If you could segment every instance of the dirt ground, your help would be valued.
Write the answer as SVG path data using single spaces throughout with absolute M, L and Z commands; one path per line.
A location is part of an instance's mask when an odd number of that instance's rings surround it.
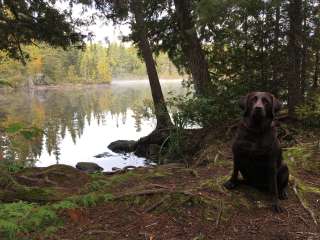
M 272 239 L 276 240 L 301 239 L 316 240 L 320 239 L 320 228 L 314 222 L 310 214 L 302 205 L 300 201 L 294 193 L 291 186 L 288 199 L 281 202 L 285 210 L 282 214 L 273 213 L 267 195 L 245 186 L 230 192 L 219 186 L 230 171 L 230 166 L 220 167 L 205 167 L 189 170 L 176 166 L 165 166 L 145 171 L 140 170 L 125 181 L 121 183 L 117 191 L 119 195 L 124 192 L 133 194 L 110 202 L 87 208 L 82 208 L 64 211 L 62 215 L 65 221 L 64 227 L 58 231 L 52 239 L 170 239 Z M 308 203 L 319 215 L 320 203 L 320 194 L 315 194 L 308 197 Z M 142 190 L 146 192 L 146 195 L 133 196 Z M 141 181 L 139 174 L 149 175 Z M 163 190 L 149 194 L 147 190 Z M 318 214 L 316 220 L 320 220 Z
M 198 167 L 188 168 L 181 164 L 171 164 L 149 168 L 141 168 L 116 176 L 100 176 L 99 178 L 111 183 L 101 191 L 110 193 L 114 196 L 112 200 L 85 208 L 71 209 L 61 212 L 61 216 L 66 224 L 50 239 L 84 239 L 90 240 L 99 239 L 114 239 L 151 240 L 188 239 L 193 240 L 216 239 L 231 240 L 236 239 L 251 240 L 320 240 L 320 171 L 309 171 L 302 168 L 292 169 L 290 180 L 289 199 L 281 201 L 281 205 L 285 210 L 281 213 L 274 213 L 271 208 L 269 195 L 247 186 L 242 186 L 230 192 L 221 186 L 228 177 L 232 167 L 232 162 L 230 148 L 230 142 L 226 143 L 220 142 L 217 138 L 207 134 L 201 145 L 202 150 L 194 157 L 198 161 L 202 162 Z

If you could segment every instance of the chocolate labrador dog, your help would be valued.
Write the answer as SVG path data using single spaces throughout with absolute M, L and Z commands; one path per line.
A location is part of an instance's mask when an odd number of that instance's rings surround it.
M 268 92 L 253 92 L 240 99 L 240 106 L 244 111 L 244 116 L 238 127 L 238 132 L 232 147 L 234 164 L 232 176 L 224 185 L 227 189 L 234 189 L 240 182 L 238 178 L 239 171 L 243 178 L 244 183 L 255 187 L 259 189 L 269 190 L 272 196 L 272 206 L 275 212 L 281 212 L 282 210 L 279 203 L 279 199 L 287 199 L 287 191 L 289 174 L 288 167 L 282 162 L 282 153 L 277 136 L 274 120 L 275 114 L 281 109 L 281 102 Z

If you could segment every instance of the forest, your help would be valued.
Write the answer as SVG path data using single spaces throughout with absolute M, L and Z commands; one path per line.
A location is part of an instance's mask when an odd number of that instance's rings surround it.
M 320 240 L 320 81 L 320 1 L 313 0 L 60 0 L 66 7 L 62 11 L 56 0 L 20 0 L 16 1 L 0 1 L 0 120 L 0 239 L 189 239 L 194 240 L 217 239 L 301 239 Z M 80 28 L 96 22 L 129 27 L 130 33 L 122 37 L 122 43 L 92 43 L 92 36 Z M 165 79 L 183 79 L 176 92 L 166 87 L 172 81 L 159 81 Z M 32 89 L 34 85 L 61 85 L 62 88 L 50 90 L 46 88 Z M 81 9 L 82 13 L 74 16 L 75 8 Z M 66 85 L 83 86 L 69 89 Z M 53 156 L 54 162 L 46 164 Z
M 146 68 L 141 60 L 137 55 L 137 50 L 133 47 L 126 47 L 120 44 L 114 43 L 107 47 L 100 44 L 96 44 L 92 43 L 87 45 L 84 51 L 75 48 L 71 48 L 67 51 L 44 44 L 35 46 L 35 45 L 25 47 L 26 54 L 30 55 L 30 58 L 25 66 L 16 60 L 6 57 L 5 52 L 1 52 L 0 75 L 0 79 L 5 80 L 13 85 L 17 87 L 25 87 L 49 85 L 56 85 L 69 83 L 72 84 L 87 84 L 110 83 L 113 79 L 120 80 L 146 78 Z M 166 79 L 179 78 L 179 75 L 175 67 L 164 53 L 156 58 L 158 71 L 161 77 Z

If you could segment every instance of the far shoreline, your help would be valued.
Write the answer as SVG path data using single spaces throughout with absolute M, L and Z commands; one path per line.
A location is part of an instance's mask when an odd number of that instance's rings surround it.
M 137 84 L 141 83 L 145 84 L 149 82 L 150 81 L 146 78 L 144 79 L 139 79 L 141 80 L 133 79 L 125 79 L 121 80 L 117 79 L 114 80 L 109 83 L 79 83 L 75 84 L 69 83 L 65 83 L 53 85 L 34 85 L 31 87 L 26 86 L 14 88 L 16 89 L 37 90 L 56 90 L 79 89 L 83 88 L 84 89 L 89 88 L 108 87 L 112 85 L 131 84 Z M 165 83 L 182 82 L 184 78 L 180 78 L 168 79 L 165 78 L 160 80 L 161 83 Z

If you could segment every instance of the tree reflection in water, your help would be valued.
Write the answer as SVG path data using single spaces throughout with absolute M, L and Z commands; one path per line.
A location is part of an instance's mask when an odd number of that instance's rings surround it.
M 7 136 L 2 131 L 0 140 L 1 152 L 0 158 L 18 161 L 27 165 L 47 166 L 56 163 L 61 163 L 73 165 L 80 161 L 94 161 L 108 169 L 114 166 L 121 166 L 129 163 L 139 165 L 145 164 L 144 160 L 131 156 L 124 157 L 112 156 L 107 159 L 95 159 L 94 155 L 107 151 L 107 145 L 112 141 L 120 139 L 136 139 L 151 132 L 156 123 L 152 115 L 150 90 L 147 82 L 143 81 L 114 82 L 111 86 L 61 87 L 54 89 L 39 89 L 31 91 L 13 91 L 0 93 L 0 112 L 5 113 L 6 117 L 2 122 L 4 126 L 16 122 L 21 122 L 28 126 L 34 126 L 43 129 L 43 133 L 30 141 L 20 136 Z M 162 84 L 165 92 L 174 91 L 179 95 L 183 92 L 180 81 L 171 81 Z

